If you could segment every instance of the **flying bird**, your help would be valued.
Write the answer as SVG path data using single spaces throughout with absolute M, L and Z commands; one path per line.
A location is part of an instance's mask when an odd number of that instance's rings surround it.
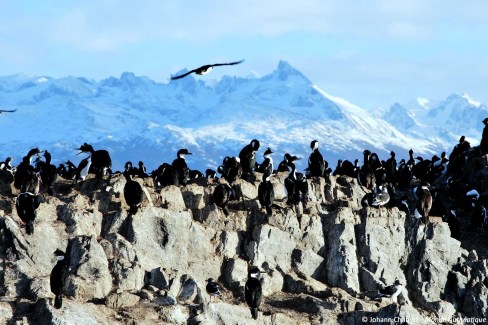
M 181 75 L 171 77 L 171 80 L 175 80 L 178 79 L 183 78 L 192 73 L 195 73 L 199 75 L 203 75 L 208 73 L 216 66 L 230 65 L 234 65 L 242 63 L 245 60 L 241 60 L 239 61 L 227 63 L 221 63 L 206 65 L 200 67 L 187 72 Z
M 3 113 L 7 113 L 5 112 L 11 113 L 17 111 L 16 109 L 14 110 L 4 110 L 0 109 L 0 115 Z

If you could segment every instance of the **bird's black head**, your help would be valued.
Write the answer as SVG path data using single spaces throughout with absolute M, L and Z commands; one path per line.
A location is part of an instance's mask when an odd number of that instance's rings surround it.
M 35 155 L 39 155 L 41 152 L 38 148 L 34 148 L 32 149 L 28 152 L 27 157 L 31 157 Z
M 250 276 L 257 277 L 259 273 L 261 273 L 260 269 L 256 266 L 251 266 L 248 271 L 248 276 Z
M 132 162 L 128 161 L 127 161 L 124 166 L 125 170 L 127 170 L 131 168 L 132 168 Z
M 61 249 L 56 249 L 56 251 L 54 251 L 53 255 L 60 256 L 64 256 L 66 255 L 65 252 L 60 250 Z
M 396 152 L 392 151 L 391 150 L 390 155 L 392 158 L 395 158 L 395 153 Z
M 367 150 L 364 150 L 363 153 L 363 155 L 369 157 L 371 155 L 371 151 Z
M 182 155 L 191 155 L 193 154 L 189 152 L 188 149 L 184 148 L 186 149 L 180 149 L 177 153 L 177 157 L 180 157 Z
M 80 150 L 80 153 L 77 154 L 80 154 L 84 152 L 94 152 L 94 151 L 93 147 L 85 142 L 83 145 L 82 145 L 77 149 L 74 150 Z
M 250 144 L 253 150 L 255 151 L 259 150 L 260 146 L 260 143 L 257 139 L 253 139 Z
M 318 149 L 319 143 L 317 140 L 313 140 L 310 145 L 310 147 L 313 151 L 314 150 Z
M 210 283 L 214 282 L 214 279 L 212 278 L 208 278 L 210 279 L 205 280 Z
M 269 155 L 273 153 L 273 151 L 268 147 L 264 153 L 264 156 Z
M 413 155 L 413 149 L 410 149 L 409 151 L 409 155 Z
M 144 166 L 144 163 L 141 161 L 138 162 L 139 167 Z
M 482 121 L 484 123 L 482 124 L 488 125 L 488 118 L 486 118 Z
M 465 136 L 464 135 L 460 137 L 459 143 L 461 143 L 465 141 Z
M 398 278 L 396 278 L 394 284 L 395 286 L 402 285 Z

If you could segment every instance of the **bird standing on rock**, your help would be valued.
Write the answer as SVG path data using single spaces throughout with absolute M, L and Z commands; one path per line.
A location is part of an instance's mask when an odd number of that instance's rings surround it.
M 263 176 L 262 182 L 259 184 L 258 189 L 258 198 L 261 205 L 261 206 L 265 207 L 266 211 L 266 212 L 270 217 L 272 214 L 272 206 L 274 201 L 275 195 L 273 185 L 270 181 L 270 175 L 267 171 Z
M 186 155 L 191 155 L 193 154 L 188 151 L 188 149 L 180 149 L 177 153 L 177 158 L 173 161 L 172 165 L 173 171 L 175 174 L 176 179 L 177 177 L 178 184 L 174 184 L 177 185 L 186 185 L 189 179 L 190 179 L 190 174 L 189 176 L 190 171 L 187 165 L 186 160 Z
M 207 280 L 206 291 L 210 296 L 210 302 L 211 302 L 213 297 L 219 297 L 220 299 L 221 294 L 219 286 L 214 280 L 213 278 L 210 278 Z
M 66 258 L 66 254 L 61 250 L 57 249 L 54 253 L 56 257 L 57 262 L 51 272 L 50 277 L 50 286 L 51 292 L 55 295 L 54 306 L 56 309 L 60 309 L 62 306 L 62 296 L 65 290 L 66 286 L 68 282 L 69 272 L 69 264 Z
M 84 153 L 88 153 L 91 159 L 91 169 L 92 167 L 97 178 L 102 178 L 112 166 L 112 162 L 109 153 L 105 150 L 99 150 L 95 151 L 91 145 L 85 143 L 76 150 L 81 150 L 79 154 Z
M 24 192 L 19 194 L 16 200 L 16 207 L 17 213 L 19 217 L 26 225 L 26 233 L 30 235 L 34 233 L 34 223 L 36 216 L 36 211 L 40 204 L 40 200 L 39 196 L 29 192 Z
M 249 269 L 248 274 L 248 279 L 245 285 L 245 299 L 247 304 L 250 308 L 252 317 L 256 320 L 258 317 L 259 311 L 258 309 L 261 303 L 262 299 L 262 285 L 260 280 L 258 279 L 259 273 L 263 273 L 256 267 L 254 266 Z
M 256 139 L 254 139 L 240 151 L 239 155 L 240 163 L 242 170 L 243 176 L 246 175 L 253 173 L 253 169 L 255 168 L 256 162 L 256 151 L 258 151 L 260 147 L 260 142 Z
M 126 180 L 126 185 L 125 183 L 123 194 L 124 194 L 124 198 L 126 202 L 129 207 L 129 213 L 132 215 L 136 214 L 138 210 L 142 203 L 144 194 L 142 187 L 137 181 L 132 180 L 130 171 L 126 170 L 123 174 Z

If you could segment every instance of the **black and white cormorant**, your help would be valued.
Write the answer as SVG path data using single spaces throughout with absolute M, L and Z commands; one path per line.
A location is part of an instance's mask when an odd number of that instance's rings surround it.
M 266 209 L 266 213 L 271 216 L 272 214 L 272 206 L 274 202 L 275 195 L 273 185 L 270 181 L 270 173 L 266 172 L 263 176 L 262 182 L 259 184 L 258 189 L 258 198 L 261 205 L 263 207 Z
M 417 197 L 417 204 L 414 216 L 418 219 L 421 219 L 424 224 L 429 224 L 429 214 L 432 207 L 433 198 L 429 187 L 430 185 L 424 182 L 419 185 L 415 188 L 415 194 Z
M 69 262 L 65 253 L 58 249 L 53 253 L 56 257 L 57 262 L 51 272 L 50 277 L 50 286 L 51 292 L 55 295 L 54 306 L 55 308 L 60 309 L 62 306 L 62 295 L 64 294 L 66 287 L 68 283 L 69 273 Z
M 268 147 L 266 151 L 264 152 L 263 157 L 264 155 L 264 159 L 263 163 L 258 166 L 257 171 L 264 174 L 267 173 L 271 175 L 274 171 L 273 160 L 271 156 L 271 154 L 274 152 Z
M 137 176 L 140 178 L 146 178 L 150 176 L 147 173 L 146 167 L 142 161 L 139 161 L 138 164 L 138 171 Z
M 313 140 L 310 145 L 312 152 L 309 157 L 308 164 L 308 169 L 311 177 L 322 176 L 324 176 L 326 168 L 326 164 L 324 159 L 322 155 L 318 149 L 319 147 L 319 143 L 317 140 Z
M 32 176 L 35 172 L 35 168 L 32 165 L 34 156 L 38 156 L 42 152 L 38 148 L 34 148 L 29 151 L 27 155 L 23 157 L 22 162 L 17 166 L 16 171 L 14 177 L 14 187 L 19 190 L 23 192 L 26 190 L 21 188 L 25 185 L 26 179 L 28 176 L 32 182 Z
M 258 309 L 262 301 L 262 286 L 261 282 L 259 278 L 259 274 L 262 273 L 257 267 L 253 266 L 248 270 L 248 278 L 245 284 L 245 300 L 251 311 L 252 318 L 257 320 L 259 312 Z
M 376 298 L 383 298 L 381 297 L 391 298 L 394 303 L 398 303 L 398 297 L 401 293 L 403 289 L 403 285 L 401 283 L 397 278 L 393 284 L 394 285 L 387 286 L 378 290 Z
M 34 223 L 36 216 L 36 211 L 39 206 L 41 202 L 39 196 L 34 194 L 30 192 L 23 192 L 18 195 L 16 201 L 16 207 L 17 213 L 19 217 L 26 225 L 26 233 L 30 235 L 34 233 Z
M 486 118 L 481 122 L 484 124 L 484 128 L 482 134 L 481 140 L 480 142 L 479 149 L 482 155 L 484 155 L 488 154 L 488 118 Z
M 295 156 L 291 156 L 289 153 L 285 153 L 284 158 L 279 164 L 277 170 L 279 172 L 287 172 L 289 171 L 289 167 L 288 162 L 292 162 L 301 159 Z
M 173 184 L 176 185 L 186 185 L 188 181 L 190 178 L 189 171 L 190 171 L 187 165 L 186 160 L 186 155 L 191 155 L 193 154 L 188 151 L 188 149 L 180 149 L 177 153 L 177 158 L 172 162 L 173 171 L 176 175 L 177 181 L 178 179 L 178 184 Z
M 240 164 L 242 168 L 242 173 L 245 174 L 249 174 L 253 172 L 256 164 L 256 151 L 258 151 L 260 147 L 260 143 L 257 139 L 253 139 L 252 141 L 241 150 L 239 154 Z
M 364 150 L 363 153 L 364 158 L 364 162 L 360 169 L 358 174 L 358 178 L 359 184 L 365 187 L 370 190 L 374 189 L 376 184 L 376 180 L 374 170 L 371 165 L 370 162 L 371 152 L 368 150 Z
M 51 164 L 51 155 L 47 150 L 45 151 L 44 152 L 45 161 L 40 167 L 40 174 L 41 180 L 47 191 L 49 195 L 54 195 L 54 185 L 57 179 L 58 174 L 56 166 Z
M 81 160 L 77 168 L 76 169 L 76 174 L 75 181 L 79 180 L 84 181 L 88 175 L 89 174 L 92 163 L 92 159 L 91 155 Z
M 305 202 L 308 198 L 308 182 L 306 177 L 301 173 L 296 173 L 296 167 L 293 161 L 289 161 L 288 163 L 290 170 L 289 176 L 285 179 L 284 183 L 288 198 L 286 203 L 290 205 L 295 205 L 301 202 Z
M 219 285 L 215 282 L 213 278 L 210 278 L 206 280 L 207 284 L 206 287 L 206 291 L 209 295 L 210 296 L 210 300 L 211 302 L 213 297 L 219 297 L 220 299 L 221 294 Z
M 124 198 L 126 202 L 129 207 L 129 213 L 133 215 L 136 214 L 143 201 L 144 193 L 141 185 L 136 181 L 132 180 L 132 177 L 130 171 L 126 170 L 123 174 L 126 180 L 126 185 L 125 183 L 123 194 L 124 192 Z
M 92 146 L 86 143 L 82 144 L 77 150 L 80 150 L 80 153 L 88 153 L 91 157 L 91 167 L 97 178 L 101 178 L 111 169 L 112 165 L 111 158 L 107 150 L 94 150 Z
M 227 203 L 235 198 L 235 193 L 233 189 L 230 185 L 223 183 L 221 183 L 216 186 L 214 191 L 212 195 L 212 199 L 215 204 L 222 209 L 225 215 L 227 216 L 229 215 L 229 211 L 227 208 Z

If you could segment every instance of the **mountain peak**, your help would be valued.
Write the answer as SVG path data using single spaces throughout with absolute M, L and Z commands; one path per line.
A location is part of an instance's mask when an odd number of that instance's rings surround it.
M 280 60 L 278 64 L 277 68 L 275 72 L 280 80 L 286 80 L 288 77 L 293 76 L 297 76 L 302 78 L 308 81 L 308 79 L 298 70 L 292 66 L 286 61 Z

